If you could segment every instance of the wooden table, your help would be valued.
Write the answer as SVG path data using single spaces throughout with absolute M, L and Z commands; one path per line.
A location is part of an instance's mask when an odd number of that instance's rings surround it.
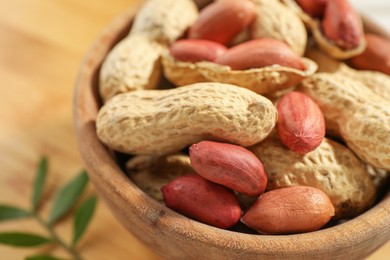
M 55 189 L 72 178 L 83 166 L 76 144 L 72 118 L 72 93 L 78 69 L 84 55 L 101 29 L 112 19 L 129 7 L 139 5 L 142 0 L 82 0 L 33 0 L 0 0 L 0 99 L 0 204 L 7 203 L 27 208 L 36 165 L 41 155 L 46 154 L 50 160 L 50 171 L 43 209 L 43 215 L 48 212 Z M 134 238 L 116 221 L 101 200 L 94 218 L 78 249 L 85 259 L 130 259 L 134 260 L 159 258 Z M 39 249 L 16 249 L 0 245 L 0 259 L 23 259 L 29 255 L 45 252 L 50 252 L 58 256 L 68 257 L 63 250 L 45 246 Z M 45 234 L 43 229 L 31 219 L 0 223 L 0 232 L 5 231 L 23 230 Z M 59 234 L 67 240 L 71 238 L 72 222 L 70 218 L 66 218 L 56 227 Z M 390 255 L 390 241 L 368 259 L 387 259 Z M 91 185 L 88 192 L 93 192 Z

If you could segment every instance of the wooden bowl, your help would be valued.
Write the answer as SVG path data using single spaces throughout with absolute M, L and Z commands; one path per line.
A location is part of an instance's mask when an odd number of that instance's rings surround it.
M 74 100 L 74 117 L 80 151 L 93 184 L 119 221 L 136 237 L 157 253 L 168 259 L 180 258 L 185 259 L 236 259 L 295 259 L 299 258 L 316 259 L 348 259 L 363 258 L 373 252 L 390 239 L 390 194 L 365 213 L 345 223 L 310 233 L 290 235 L 269 235 L 247 234 L 215 228 L 187 218 L 167 208 L 150 197 L 138 188 L 125 174 L 118 165 L 116 157 L 98 140 L 95 130 L 95 121 L 100 103 L 97 91 L 99 69 L 109 50 L 121 39 L 125 36 L 130 28 L 135 9 L 131 9 L 111 23 L 102 33 L 87 55 L 80 70 L 76 86 Z M 384 31 L 371 23 L 366 23 L 370 30 L 384 34 Z

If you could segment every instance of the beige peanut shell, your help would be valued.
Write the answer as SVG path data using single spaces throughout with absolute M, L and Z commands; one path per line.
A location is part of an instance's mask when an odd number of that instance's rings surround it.
M 343 60 L 350 58 L 362 53 L 366 47 L 366 42 L 363 36 L 361 40 L 359 45 L 354 48 L 346 50 L 341 48 L 325 37 L 322 30 L 320 21 L 311 17 L 302 10 L 297 3 L 293 0 L 281 0 L 285 5 L 296 13 L 302 20 L 306 26 L 313 35 L 314 39 L 316 43 L 320 48 L 323 51 L 334 58 L 338 59 Z M 363 27 L 363 25 L 360 26 Z
M 341 135 L 349 147 L 364 161 L 376 167 L 390 170 L 390 102 L 368 102 L 360 106 L 354 112 L 347 120 L 340 120 L 339 124 Z
M 217 83 L 199 83 L 179 88 L 163 90 L 141 90 L 118 95 L 109 100 L 99 111 L 96 122 L 98 138 L 111 149 L 130 154 L 151 154 L 162 155 L 176 152 L 191 144 L 206 140 L 220 141 L 237 144 L 245 147 L 253 145 L 265 139 L 275 126 L 277 119 L 277 110 L 269 100 L 249 90 L 232 85 Z
M 256 17 L 251 26 L 251 30 L 252 38 L 271 38 L 278 39 L 287 43 L 295 53 L 301 56 L 304 54 L 307 42 L 307 32 L 304 24 L 296 13 L 291 10 L 277 0 L 251 0 L 255 5 L 255 9 Z
M 129 177 L 140 189 L 153 198 L 162 203 L 163 201 L 163 196 L 161 191 L 161 187 L 165 186 L 172 180 L 178 177 L 194 172 L 191 166 L 189 156 L 182 154 L 175 154 L 159 157 L 160 156 L 141 155 L 131 158 L 126 164 L 126 171 Z
M 310 59 L 314 61 L 318 64 L 318 72 L 338 73 L 340 74 L 361 82 L 362 83 L 376 94 L 382 97 L 387 100 L 390 100 L 390 76 L 380 72 L 375 71 L 363 70 L 357 70 L 350 67 L 345 63 L 341 61 L 335 59 L 325 54 L 325 53 L 314 47 L 310 47 L 312 48 L 308 48 L 305 55 Z
M 219 82 L 241 86 L 259 94 L 268 94 L 294 86 L 307 77 L 314 74 L 317 69 L 317 64 L 314 62 L 306 58 L 302 58 L 307 68 L 305 71 L 276 65 L 262 68 L 257 68 L 245 70 L 232 70 L 230 67 L 210 62 L 203 61 L 194 63 L 177 61 L 170 54 L 165 54 L 162 59 L 164 74 L 167 79 L 177 86 L 186 85 L 199 82 Z
M 135 17 L 132 27 L 130 31 L 130 35 L 136 35 L 140 34 L 145 36 L 152 40 L 157 41 L 163 44 L 168 44 L 172 43 L 184 34 L 187 29 L 195 22 L 199 14 L 196 4 L 191 0 L 148 0 L 140 9 Z
M 368 173 L 366 172 L 364 164 L 346 147 L 329 139 L 325 138 L 321 145 L 315 150 L 304 155 L 301 155 L 293 152 L 284 146 L 278 138 L 271 137 L 249 149 L 256 154 L 263 163 L 268 176 L 268 190 L 299 185 L 309 186 L 317 188 L 325 192 L 330 198 L 335 209 L 335 219 L 351 218 L 358 215 L 372 205 L 376 196 L 376 189 Z
M 298 90 L 313 98 L 320 107 L 324 114 L 327 123 L 333 124 L 337 129 L 350 148 L 363 160 L 367 163 L 375 167 L 390 170 L 390 102 L 375 94 L 371 90 L 361 83 L 352 79 L 339 74 L 321 73 L 317 73 L 301 83 Z
M 372 165 L 366 165 L 366 170 L 372 179 L 374 184 L 375 185 L 378 192 L 378 194 L 383 194 L 381 193 L 386 192 L 390 184 L 390 172 L 385 170 L 376 168 L 371 166 Z
M 165 47 L 140 35 L 135 35 L 133 36 L 128 36 L 118 43 L 110 52 L 103 63 L 101 69 L 99 76 L 99 89 L 100 95 L 105 102 L 112 97 L 118 94 L 141 89 L 152 89 L 156 87 L 161 77 L 161 67 L 160 56 Z

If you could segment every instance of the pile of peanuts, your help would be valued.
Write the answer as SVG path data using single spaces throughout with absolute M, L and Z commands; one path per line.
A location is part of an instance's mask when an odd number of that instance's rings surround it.
M 97 136 L 109 149 L 130 155 L 125 168 L 131 180 L 150 196 L 175 211 L 197 221 L 223 229 L 233 229 L 242 224 L 261 234 L 288 234 L 315 231 L 329 223 L 354 218 L 371 207 L 389 186 L 390 168 L 390 70 L 389 39 L 365 32 L 360 16 L 347 0 L 226 0 L 204 1 L 180 0 L 147 0 L 136 14 L 129 34 L 115 46 L 107 56 L 100 70 L 99 92 L 103 103 L 96 120 Z

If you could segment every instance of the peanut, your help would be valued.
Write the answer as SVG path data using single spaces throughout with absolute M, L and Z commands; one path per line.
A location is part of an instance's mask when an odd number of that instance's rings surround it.
M 126 172 L 131 180 L 142 190 L 147 194 L 159 202 L 163 202 L 163 197 L 160 189 L 176 178 L 183 176 L 194 171 L 191 165 L 189 156 L 182 154 L 175 154 L 160 157 L 158 156 L 142 155 L 136 156 L 127 161 L 126 166 Z
M 355 111 L 347 120 L 339 122 L 340 130 L 341 135 L 349 147 L 364 161 L 376 167 L 390 170 L 390 102 L 367 102 L 356 109 Z
M 194 63 L 177 61 L 171 55 L 164 55 L 162 61 L 165 77 L 177 86 L 181 86 L 191 84 L 198 82 L 217 82 L 231 84 L 243 87 L 251 90 L 259 94 L 269 94 L 279 90 L 281 90 L 295 86 L 305 78 L 315 73 L 317 66 L 313 61 L 302 57 L 301 59 L 307 69 L 303 71 L 297 69 L 280 66 L 268 66 L 263 68 L 259 68 L 244 70 L 233 70 L 229 67 L 209 62 L 198 62 Z
M 299 185 L 315 187 L 325 192 L 329 197 L 335 209 L 335 219 L 351 218 L 356 216 L 372 205 L 375 199 L 376 194 L 376 190 L 374 185 L 362 162 L 357 158 L 353 152 L 346 147 L 329 139 L 325 138 L 319 147 L 313 151 L 303 155 L 293 152 L 285 147 L 276 137 L 271 137 L 249 149 L 261 160 L 268 175 L 268 181 L 267 190 L 272 190 L 286 187 Z
M 243 0 L 239 1 L 233 0 L 222 0 L 211 3 L 201 11 L 198 19 L 189 30 L 189 38 L 198 39 L 204 39 L 214 41 L 223 44 L 227 44 L 246 27 L 252 22 L 255 16 L 253 4 L 248 0 Z
M 228 66 L 235 70 L 244 70 L 254 68 L 260 68 L 268 66 L 277 65 L 293 68 L 304 71 L 306 67 L 301 58 L 290 49 L 288 45 L 281 41 L 269 38 L 263 38 L 249 41 L 242 43 L 231 48 L 226 52 L 217 58 L 215 62 L 219 64 Z
M 232 85 L 216 83 L 199 83 L 180 88 L 163 90 L 143 90 L 121 94 L 114 97 L 101 108 L 98 114 L 96 123 L 98 138 L 113 150 L 131 154 L 164 154 L 176 152 L 191 144 L 204 140 L 215 140 L 238 144 L 245 147 L 252 145 L 266 138 L 275 126 L 277 118 L 276 109 L 269 100 L 248 90 Z
M 323 51 L 332 57 L 338 59 L 348 59 L 357 55 L 364 51 L 366 44 L 364 37 L 360 37 L 358 42 L 352 44 L 347 42 L 346 40 L 356 39 L 350 36 L 360 34 L 357 32 L 362 32 L 362 23 L 360 18 L 349 4 L 347 3 L 348 7 L 348 11 L 344 9 L 336 10 L 337 19 L 333 19 L 331 11 L 328 11 L 328 17 L 326 21 L 326 26 L 329 34 L 332 34 L 333 38 L 328 38 L 326 34 L 324 34 L 324 20 L 320 20 L 316 17 L 314 18 L 307 13 L 301 8 L 295 0 L 282 0 L 286 7 L 298 15 L 312 34 L 315 42 L 320 48 Z M 339 5 L 338 1 L 323 0 L 326 1 L 325 10 L 334 7 L 329 7 L 329 2 L 333 2 L 333 5 Z M 347 25 L 342 28 L 337 27 L 338 25 L 342 25 L 345 21 Z M 347 33 L 344 28 L 348 28 L 350 27 L 355 29 L 347 29 Z M 316 0 L 314 1 L 310 1 L 310 3 L 320 1 L 322 0 Z M 345 16 L 343 12 L 348 12 Z M 339 32 L 344 35 L 338 35 Z M 348 22 L 351 20 L 355 20 L 352 22 Z M 348 39 L 344 39 L 345 35 Z
M 130 31 L 130 35 L 143 35 L 151 40 L 161 42 L 159 43 L 167 45 L 175 41 L 184 34 L 187 29 L 195 22 L 198 17 L 198 12 L 197 7 L 192 0 L 148 0 L 137 13 Z
M 308 14 L 313 17 L 321 17 L 324 15 L 326 4 L 330 1 L 328 0 L 296 0 L 296 1 L 302 9 L 302 10 Z
M 341 61 L 333 59 L 332 57 L 328 56 L 319 50 L 315 48 L 309 48 L 306 53 L 307 57 L 313 60 L 317 63 L 319 67 L 318 71 L 320 72 L 337 73 L 355 80 L 359 81 L 367 87 L 373 92 L 377 95 L 382 97 L 387 100 L 390 100 L 390 76 L 383 73 L 377 71 L 361 70 L 356 70 L 350 67 L 346 64 Z
M 239 221 L 242 212 L 238 200 L 233 191 L 232 191 L 227 188 L 211 182 L 196 174 L 192 174 L 177 178 L 161 189 L 166 206 L 186 216 L 207 224 L 224 229 L 231 227 Z
M 298 15 L 277 0 L 252 0 L 255 6 L 256 17 L 251 26 L 252 38 L 273 38 L 286 42 L 297 55 L 301 56 L 304 54 L 307 42 L 307 32 L 305 27 Z
M 190 148 L 190 156 L 191 164 L 198 174 L 211 181 L 217 183 L 234 190 L 245 194 L 249 196 L 258 196 L 264 192 L 267 184 L 267 177 L 262 164 L 256 156 L 251 152 L 243 147 L 231 144 L 208 141 L 203 141 L 199 143 L 193 144 Z
M 281 98 L 277 105 L 278 115 L 278 120 L 277 127 L 278 133 L 283 144 L 293 151 L 299 153 L 304 154 L 314 150 L 320 145 L 325 135 L 325 122 L 324 117 L 320 109 L 312 99 L 301 93 L 293 91 L 287 94 Z
M 347 50 L 357 47 L 360 43 L 363 37 L 363 29 L 361 20 L 359 16 L 351 5 L 348 0 L 339 0 L 335 1 L 328 1 L 325 10 L 324 16 L 322 22 L 322 26 L 324 35 L 330 40 L 343 49 Z
M 312 187 L 299 186 L 283 188 L 267 192 L 259 197 L 252 206 L 244 215 L 240 221 L 261 233 L 270 234 L 286 234 L 308 232 L 318 230 L 328 222 L 334 214 L 334 208 L 327 195 L 320 190 Z
M 164 47 L 159 44 L 148 39 L 140 35 L 130 36 L 125 38 L 112 49 L 104 61 L 99 76 L 99 89 L 100 95 L 105 102 L 112 97 L 118 94 L 141 89 L 151 89 L 155 88 L 161 76 L 160 56 L 164 49 Z
M 350 64 L 355 68 L 361 70 L 361 69 L 366 70 L 371 70 L 378 71 L 390 75 L 390 55 L 388 51 L 390 48 L 390 41 L 380 36 L 372 34 L 366 34 L 365 37 L 367 44 L 365 51 L 361 54 L 350 59 Z
M 215 42 L 206 40 L 192 39 L 188 39 L 184 40 L 180 40 L 171 45 L 169 51 L 171 56 L 180 61 L 190 62 L 207 61 L 214 61 L 220 56 L 224 54 L 228 50 L 225 46 Z
M 364 161 L 372 166 L 385 169 L 390 170 L 390 102 L 376 95 L 368 88 L 359 82 L 347 77 L 338 74 L 318 73 L 300 83 L 301 84 L 299 90 L 309 96 L 313 98 L 320 107 L 328 121 L 332 121 L 337 126 L 342 137 L 350 148 Z

